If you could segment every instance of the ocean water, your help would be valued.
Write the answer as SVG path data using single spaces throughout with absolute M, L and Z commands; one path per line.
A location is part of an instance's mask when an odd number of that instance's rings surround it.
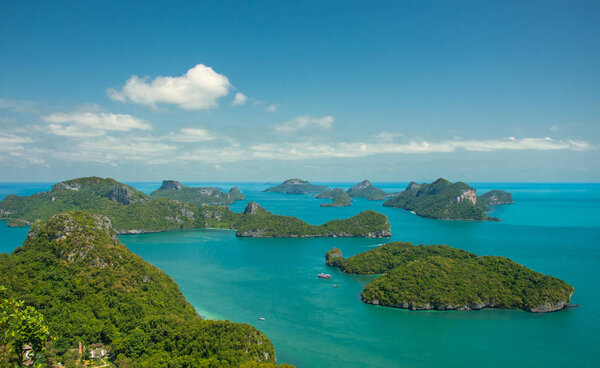
M 424 219 L 400 209 L 382 207 L 381 203 L 358 199 L 348 208 L 320 208 L 319 204 L 326 201 L 307 195 L 288 195 L 262 192 L 268 183 L 184 183 L 191 185 L 212 185 L 227 189 L 238 184 L 248 199 L 232 205 L 232 210 L 241 211 L 249 200 L 254 200 L 273 213 L 296 216 L 312 224 L 318 224 L 331 219 L 348 217 L 367 209 L 379 211 L 389 216 L 393 234 L 392 239 L 257 239 L 237 238 L 233 231 L 209 230 L 188 230 L 151 234 L 119 236 L 121 240 L 133 251 L 174 278 L 186 297 L 203 317 L 248 323 L 264 331 L 276 346 L 278 361 L 291 363 L 299 367 L 453 367 L 479 365 L 491 367 L 521 366 L 534 367 L 562 366 L 589 367 L 600 365 L 600 184 L 471 183 L 481 193 L 493 189 L 503 189 L 512 193 L 516 204 L 498 207 L 492 213 L 503 222 L 470 222 Z M 470 312 L 411 311 L 367 305 L 360 301 L 360 291 L 373 276 L 346 275 L 324 265 L 324 253 L 332 247 L 339 247 L 347 257 L 388 242 L 396 240 L 428 244 L 445 244 L 482 255 L 495 255 L 508 257 L 537 271 L 562 278 L 576 288 L 572 300 L 582 307 L 553 313 L 541 314 L 503 310 L 486 310 Z M 3 221 L 0 225 L 0 251 L 10 251 L 23 242 L 27 228 L 8 228 Z M 26 195 L 50 188 L 51 183 L 0 183 L 0 199 L 8 194 Z M 374 183 L 389 192 L 403 190 L 407 183 Z M 159 187 L 158 183 L 128 183 L 148 193 Z M 323 280 L 316 277 L 319 272 L 332 273 L 332 280 Z M 346 188 L 352 183 L 319 183 Z

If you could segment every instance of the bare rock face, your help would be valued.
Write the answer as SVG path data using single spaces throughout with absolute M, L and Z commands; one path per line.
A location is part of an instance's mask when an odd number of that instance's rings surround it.
M 410 182 L 406 189 L 406 190 L 410 190 L 417 189 L 421 188 L 421 185 L 413 181 L 414 182 Z
M 459 197 L 456 198 L 455 202 L 458 203 L 462 202 L 466 200 L 470 201 L 474 204 L 476 204 L 477 198 L 477 196 L 475 190 L 464 190 Z
M 124 186 L 114 186 L 110 191 L 108 195 L 108 199 L 127 205 L 129 205 L 131 201 L 131 196 L 128 188 Z
M 253 201 L 248 203 L 243 213 L 246 215 L 256 215 L 258 211 L 261 207 L 255 202 Z
M 162 185 L 160 189 L 170 189 L 179 190 L 183 189 L 184 186 L 180 183 L 178 181 L 172 180 L 163 180 L 163 181 Z

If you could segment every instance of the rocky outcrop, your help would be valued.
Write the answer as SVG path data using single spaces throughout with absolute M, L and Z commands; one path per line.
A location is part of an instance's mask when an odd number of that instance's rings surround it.
M 129 205 L 131 201 L 131 195 L 128 188 L 125 186 L 116 185 L 118 186 L 113 187 L 108 194 L 108 199 L 127 205 Z
M 244 215 L 248 215 L 252 216 L 257 214 L 260 208 L 261 209 L 263 208 L 256 202 L 253 201 L 248 203 L 243 212 Z
M 513 204 L 513 199 L 511 193 L 501 190 L 493 190 L 486 193 L 480 196 L 479 195 L 479 200 L 483 201 L 486 205 L 491 206 L 495 206 L 509 204 Z
M 413 311 L 428 310 L 451 311 L 451 310 L 458 311 L 473 311 L 487 308 L 508 309 L 500 307 L 493 303 L 478 303 L 459 305 L 454 305 L 450 304 L 446 305 L 434 304 L 428 303 L 422 304 L 411 302 L 405 302 L 407 303 L 386 305 L 385 306 L 412 310 Z M 530 309 L 526 309 L 526 311 L 534 313 L 545 313 L 559 311 L 566 308 L 572 307 L 576 307 L 579 305 L 573 305 L 566 301 L 562 301 L 555 303 L 547 303 Z M 364 303 L 375 305 L 383 305 L 378 299 L 373 299 L 369 300 L 361 298 Z
M 162 184 L 160 188 L 164 190 L 169 189 L 177 190 L 181 190 L 185 187 L 182 184 L 177 181 L 173 180 L 163 180 Z
M 460 203 L 466 200 L 470 201 L 472 204 L 476 204 L 477 200 L 476 190 L 463 190 L 460 195 L 461 196 L 457 196 L 454 202 L 455 203 Z

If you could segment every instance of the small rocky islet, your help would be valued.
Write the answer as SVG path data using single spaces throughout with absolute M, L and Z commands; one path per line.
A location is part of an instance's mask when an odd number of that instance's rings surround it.
M 327 252 L 325 257 L 327 266 L 339 268 L 342 273 L 365 275 L 381 275 L 365 286 L 361 294 L 362 301 L 369 304 L 416 310 L 452 310 L 467 311 L 488 308 L 515 309 L 538 313 L 557 311 L 571 306 L 570 301 L 574 291 L 573 287 L 562 280 L 536 272 L 507 258 L 492 256 L 481 256 L 462 250 L 443 245 L 414 245 L 410 243 L 392 242 L 345 259 L 340 249 L 334 248 Z

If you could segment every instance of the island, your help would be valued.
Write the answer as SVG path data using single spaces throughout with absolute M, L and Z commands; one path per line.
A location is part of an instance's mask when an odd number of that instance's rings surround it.
M 325 191 L 329 189 L 327 186 L 318 185 L 314 185 L 307 181 L 297 178 L 293 178 L 284 181 L 284 182 L 278 185 L 265 189 L 264 192 L 275 192 L 289 194 L 303 194 L 316 193 Z
M 430 184 L 425 183 L 421 184 L 411 182 L 404 191 L 386 200 L 382 205 L 390 207 L 398 207 L 412 212 L 423 217 L 439 219 L 468 220 L 499 221 L 498 218 L 488 216 L 486 212 L 490 210 L 486 202 L 493 197 L 497 198 L 499 194 L 487 196 L 482 199 L 478 197 L 475 189 L 463 182 L 452 183 L 442 178 L 440 178 Z
M 501 190 L 492 190 L 478 197 L 478 201 L 480 200 L 488 206 L 496 206 L 509 204 L 513 204 L 513 199 L 511 193 Z
M 217 204 L 221 205 L 226 204 L 233 204 L 237 200 L 246 199 L 237 186 L 230 189 L 229 193 L 224 193 L 221 189 L 212 187 L 191 187 L 185 186 L 177 181 L 171 180 L 164 180 L 161 187 L 150 194 L 150 197 L 155 198 L 165 198 L 177 200 L 185 202 L 192 202 L 198 204 Z
M 327 190 L 315 195 L 316 198 L 327 199 L 331 199 L 334 201 L 330 203 L 323 203 L 319 206 L 324 207 L 341 207 L 350 206 L 352 200 L 348 194 L 343 189 L 339 188 L 335 188 L 331 190 Z
M 88 177 L 65 181 L 54 185 L 50 191 L 39 193 L 26 197 L 10 195 L 0 202 L 0 218 L 7 219 L 9 226 L 29 226 L 37 220 L 47 220 L 55 214 L 65 211 L 82 210 L 89 213 L 107 216 L 118 234 L 134 234 L 193 228 L 211 228 L 236 230 L 237 236 L 268 237 L 342 236 L 357 237 L 384 237 L 390 235 L 390 227 L 387 216 L 373 211 L 367 211 L 345 220 L 334 220 L 320 226 L 309 225 L 298 218 L 271 214 L 254 202 L 250 202 L 242 213 L 233 212 L 229 207 L 216 205 L 203 205 L 164 198 L 153 198 L 129 186 L 110 178 Z
M 372 201 L 382 200 L 386 198 L 387 194 L 385 191 L 372 185 L 369 180 L 363 180 L 363 181 L 353 186 L 347 190 L 347 194 L 351 197 L 362 197 L 368 200 L 374 200 Z
M 298 218 L 271 214 L 255 202 L 249 202 L 240 219 L 233 225 L 237 230 L 236 235 L 243 237 L 355 237 L 378 238 L 391 236 L 390 225 L 386 216 L 371 210 L 364 211 L 348 219 L 340 220 L 333 220 L 317 226 L 308 224 Z
M 186 299 L 173 279 L 132 252 L 119 241 L 109 219 L 103 216 L 76 211 L 56 214 L 47 221 L 39 221 L 33 224 L 24 243 L 10 254 L 0 254 L 0 283 L 3 287 L 0 291 L 3 300 L 20 300 L 43 315 L 43 321 L 53 338 L 44 355 L 44 366 L 58 366 L 75 367 L 79 357 L 77 350 L 80 343 L 84 348 L 83 353 L 87 354 L 89 347 L 100 346 L 111 354 L 106 360 L 120 367 L 233 367 L 276 368 L 277 364 L 274 346 L 264 333 L 247 324 L 202 319 Z M 284 363 L 281 367 L 292 367 Z
M 574 288 L 562 280 L 536 272 L 507 258 L 494 256 L 481 256 L 462 250 L 442 245 L 414 245 L 410 243 L 392 242 L 345 259 L 338 248 L 331 249 L 326 255 L 326 264 L 332 267 L 338 267 L 343 273 L 366 275 L 381 275 L 366 285 L 361 293 L 362 301 L 369 304 L 417 310 L 455 310 L 466 311 L 491 308 L 517 309 L 539 313 L 556 311 L 569 307 Z

